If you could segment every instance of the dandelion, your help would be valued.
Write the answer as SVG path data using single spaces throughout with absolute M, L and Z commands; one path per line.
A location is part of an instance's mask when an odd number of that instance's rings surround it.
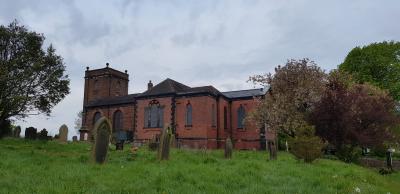
M 356 187 L 355 190 L 356 193 L 360 193 L 361 191 L 359 187 Z

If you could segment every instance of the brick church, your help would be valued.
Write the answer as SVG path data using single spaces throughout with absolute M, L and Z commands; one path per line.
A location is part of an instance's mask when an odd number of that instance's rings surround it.
M 265 149 L 265 140 L 264 129 L 259 129 L 253 124 L 244 123 L 245 116 L 256 107 L 255 97 L 264 97 L 266 92 L 264 88 L 244 90 L 221 92 L 212 86 L 191 87 L 168 78 L 157 84 L 149 82 L 147 90 L 141 93 L 128 94 L 129 76 L 126 71 L 122 72 L 109 67 L 108 62 L 105 68 L 91 70 L 87 68 L 85 75 L 82 127 L 80 131 L 80 140 L 87 140 L 96 121 L 103 116 L 107 117 L 113 125 L 113 134 L 121 132 L 128 134 L 127 138 L 137 144 L 143 144 L 156 137 L 160 132 L 162 128 L 170 126 L 175 135 L 178 146 L 182 147 L 215 149 L 222 148 L 227 137 L 232 137 L 235 149 Z

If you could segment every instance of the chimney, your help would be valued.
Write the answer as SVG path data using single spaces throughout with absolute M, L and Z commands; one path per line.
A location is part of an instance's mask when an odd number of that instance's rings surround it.
M 153 87 L 153 82 L 152 84 L 151 79 L 148 84 L 148 90 L 152 89 Z

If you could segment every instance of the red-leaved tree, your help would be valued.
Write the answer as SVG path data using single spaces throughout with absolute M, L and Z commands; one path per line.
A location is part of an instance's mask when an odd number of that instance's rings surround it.
M 350 148 L 350 151 L 357 147 L 368 147 L 370 148 L 383 146 L 384 142 L 392 139 L 391 129 L 398 124 L 398 118 L 395 109 L 395 103 L 387 92 L 368 84 L 351 84 L 349 76 L 343 74 L 336 71 L 330 74 L 325 91 L 320 101 L 316 104 L 313 112 L 310 116 L 310 120 L 311 124 L 315 125 L 317 134 L 334 146 L 340 151 L 341 149 Z

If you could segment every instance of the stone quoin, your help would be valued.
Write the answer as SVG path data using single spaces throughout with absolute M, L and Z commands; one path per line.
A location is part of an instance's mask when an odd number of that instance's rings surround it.
M 168 78 L 154 86 L 150 80 L 147 84 L 149 89 L 141 93 L 128 94 L 129 75 L 127 71 L 123 72 L 113 69 L 107 64 L 105 68 L 91 70 L 87 67 L 85 74 L 82 127 L 80 131 L 80 140 L 90 140 L 92 130 L 96 121 L 103 116 L 111 121 L 113 135 L 122 132 L 126 132 L 128 140 L 140 145 L 146 143 L 161 133 L 162 128 L 170 126 L 179 147 L 216 149 L 224 147 L 225 138 L 231 137 L 235 149 L 265 149 L 265 129 L 257 128 L 255 124 L 244 123 L 245 116 L 254 109 L 257 103 L 255 98 L 263 98 L 267 90 L 263 88 L 244 90 L 221 92 L 212 86 L 190 87 Z

